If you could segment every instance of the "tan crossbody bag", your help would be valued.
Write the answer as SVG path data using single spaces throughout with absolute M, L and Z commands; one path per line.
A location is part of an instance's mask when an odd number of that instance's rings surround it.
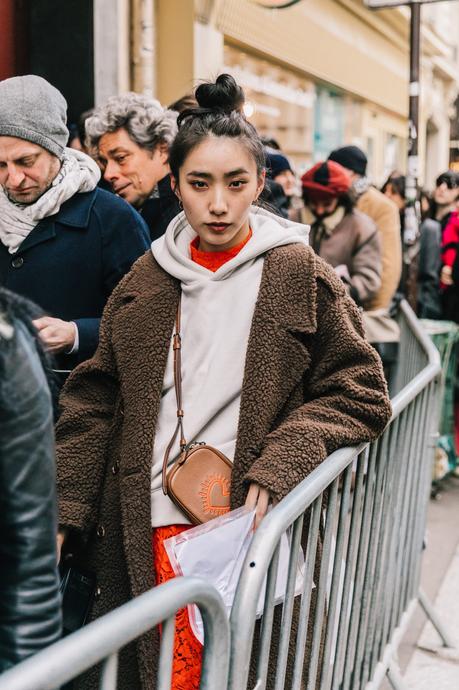
M 223 453 L 204 442 L 196 442 L 188 445 L 184 435 L 183 420 L 181 362 L 181 298 L 179 298 L 176 320 L 176 331 L 173 337 L 174 365 L 174 380 L 177 404 L 177 425 L 165 452 L 162 471 L 162 483 L 163 491 L 193 524 L 204 523 L 229 511 L 232 463 Z M 167 470 L 170 454 L 179 432 L 180 434 L 180 455 L 168 472 Z

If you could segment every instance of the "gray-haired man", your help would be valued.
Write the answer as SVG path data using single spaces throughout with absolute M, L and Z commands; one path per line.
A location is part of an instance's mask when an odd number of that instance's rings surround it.
M 104 172 L 104 178 L 112 187 L 114 192 L 134 206 L 140 213 L 148 225 L 152 241 L 163 234 L 168 224 L 180 211 L 179 203 L 175 194 L 171 190 L 168 159 L 168 152 L 177 130 L 176 119 L 178 114 L 162 107 L 159 102 L 144 95 L 127 93 L 109 99 L 106 104 L 97 109 L 85 122 L 86 142 L 93 155 L 97 157 Z

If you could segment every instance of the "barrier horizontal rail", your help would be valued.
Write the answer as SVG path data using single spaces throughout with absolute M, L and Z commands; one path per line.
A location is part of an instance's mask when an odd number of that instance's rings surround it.
M 407 304 L 402 302 L 400 308 L 401 342 L 391 421 L 382 436 L 375 442 L 337 451 L 330 456 L 266 516 L 256 533 L 244 563 L 231 617 L 231 644 L 229 690 L 290 688 L 294 690 L 360 690 L 378 687 L 386 674 L 394 687 L 399 688 L 394 656 L 398 642 L 419 598 L 419 578 L 422 546 L 430 486 L 438 379 L 441 370 L 439 354 Z M 288 568 L 288 582 L 283 605 L 274 607 L 274 592 L 281 536 L 289 532 L 291 545 Z M 294 597 L 300 542 L 306 550 L 301 593 Z M 266 588 L 263 618 L 256 623 L 256 605 L 265 582 Z M 437 625 L 444 644 L 448 644 L 447 634 Z
M 225 690 L 227 680 L 229 645 L 229 627 L 226 611 L 219 594 L 202 579 L 188 577 L 174 579 L 143 594 L 33 656 L 0 676 L 0 690 L 53 690 L 77 677 L 97 664 L 103 662 L 100 684 L 100 690 L 114 690 L 117 686 L 117 654 L 125 646 L 160 623 L 163 623 L 157 690 L 169 690 L 171 681 L 175 612 L 192 602 L 199 607 L 203 619 L 206 643 L 204 649 L 200 690 Z

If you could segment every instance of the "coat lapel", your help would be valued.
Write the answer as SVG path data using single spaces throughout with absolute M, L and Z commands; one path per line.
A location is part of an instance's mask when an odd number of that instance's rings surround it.
M 124 546 L 126 553 L 132 592 L 135 597 L 146 590 L 146 583 L 154 584 L 151 542 L 151 467 L 155 430 L 170 342 L 178 301 L 179 283 L 159 268 L 150 254 L 141 259 L 142 270 L 135 270 L 121 297 L 122 304 L 113 320 L 113 340 L 116 344 L 115 356 L 120 377 L 122 402 L 124 410 L 126 428 L 137 429 L 137 433 L 126 434 L 123 440 L 123 453 L 121 459 L 121 504 Z
M 264 439 L 271 430 L 276 419 L 295 388 L 302 384 L 303 376 L 310 363 L 310 356 L 303 337 L 316 331 L 316 284 L 313 253 L 308 249 L 307 262 L 303 246 L 273 249 L 266 255 L 259 294 L 254 313 L 246 358 L 233 477 L 233 490 L 237 487 L 254 458 L 258 457 Z M 263 405 L 258 404 L 263 399 Z
M 131 439 L 126 439 L 128 450 L 127 456 L 129 465 L 124 470 L 129 473 L 142 472 L 150 473 L 154 433 L 159 407 L 171 337 L 177 309 L 179 290 L 179 283 L 156 265 L 151 258 L 144 266 L 142 273 L 135 273 L 135 280 L 131 281 L 122 298 L 123 303 L 114 320 L 113 328 L 116 335 L 117 348 L 116 357 L 121 379 L 121 391 L 125 409 L 133 418 L 141 421 L 143 433 Z
M 18 251 L 18 255 L 23 252 L 37 245 L 52 239 L 56 236 L 55 220 L 46 218 L 38 223 L 35 227 L 24 240 L 19 247 Z

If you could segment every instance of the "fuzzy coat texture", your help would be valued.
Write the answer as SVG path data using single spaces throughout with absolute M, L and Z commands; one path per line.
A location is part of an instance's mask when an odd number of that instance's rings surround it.
M 62 412 L 57 429 L 58 484 L 60 524 L 77 530 L 86 540 L 85 565 L 96 572 L 100 590 L 91 615 L 95 619 L 154 586 L 150 514 L 150 474 L 154 436 L 167 357 L 179 295 L 179 282 L 161 269 L 150 253 L 141 258 L 116 288 L 107 305 L 102 322 L 99 347 L 93 358 L 80 365 L 70 376 L 61 398 Z M 391 410 L 379 357 L 364 339 L 359 312 L 330 268 L 307 246 L 293 245 L 273 249 L 266 254 L 258 299 L 255 308 L 247 352 L 232 480 L 231 504 L 234 509 L 245 502 L 249 481 L 267 488 L 276 499 L 282 499 L 335 449 L 376 438 L 389 421 Z M 158 654 L 158 635 L 152 631 L 120 653 L 120 689 L 155 689 Z M 96 688 L 96 673 L 88 674 L 76 684 L 78 688 Z M 273 634 L 274 651 L 278 641 L 278 628 Z

